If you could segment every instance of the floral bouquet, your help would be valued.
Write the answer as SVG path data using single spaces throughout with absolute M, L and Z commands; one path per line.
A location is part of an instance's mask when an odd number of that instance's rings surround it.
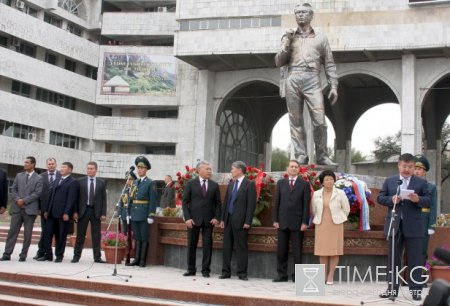
M 441 266 L 448 267 L 449 270 L 450 268 L 450 266 L 446 264 L 433 255 L 431 259 L 427 259 L 425 266 L 426 269 L 429 270 L 434 266 Z M 440 247 L 448 252 L 450 250 L 448 245 L 444 245 Z
M 364 230 L 362 231 L 370 230 L 369 213 L 369 207 L 372 207 L 376 204 L 370 199 L 371 193 L 367 187 L 366 183 L 350 175 L 346 174 L 341 174 L 335 183 L 335 187 L 342 189 L 345 193 L 349 201 L 350 207 L 350 212 L 347 220 L 351 223 L 359 223 L 359 230 Z
M 185 167 L 186 171 L 183 175 L 180 171 L 176 173 L 177 179 L 175 186 L 176 200 L 181 203 L 183 196 L 184 189 L 187 182 L 197 177 L 198 177 L 198 172 L 197 174 L 196 168 L 190 168 L 187 164 Z
M 121 233 L 119 233 L 108 231 L 102 231 L 101 236 L 101 241 L 103 245 L 107 246 L 111 246 L 126 247 L 127 245 L 127 236 Z M 116 236 L 117 233 L 117 238 Z

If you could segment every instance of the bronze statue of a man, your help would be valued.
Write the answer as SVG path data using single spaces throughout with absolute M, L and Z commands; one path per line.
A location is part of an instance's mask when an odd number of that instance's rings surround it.
M 295 158 L 302 164 L 306 164 L 310 161 L 307 155 L 306 136 L 303 115 L 305 101 L 309 110 L 313 128 L 313 138 L 315 143 L 316 159 L 316 164 L 335 166 L 328 156 L 327 147 L 327 125 L 325 119 L 324 99 L 321 87 L 320 77 L 321 67 L 323 63 L 327 80 L 331 89 L 328 97 L 333 105 L 338 98 L 337 89 L 338 84 L 336 68 L 329 43 L 325 35 L 314 30 L 310 24 L 314 13 L 310 4 L 304 3 L 295 7 L 294 11 L 298 28 L 287 30 L 282 38 L 281 49 L 276 55 L 275 60 L 277 67 L 287 66 L 287 77 L 285 81 L 285 92 L 290 124 L 291 141 L 293 145 Z

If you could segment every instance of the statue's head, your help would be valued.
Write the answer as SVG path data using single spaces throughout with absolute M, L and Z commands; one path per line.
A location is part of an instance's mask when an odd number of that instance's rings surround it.
M 312 6 L 308 3 L 305 3 L 301 4 L 295 5 L 294 12 L 296 18 L 297 24 L 301 25 L 305 24 L 309 24 L 312 21 L 314 13 Z

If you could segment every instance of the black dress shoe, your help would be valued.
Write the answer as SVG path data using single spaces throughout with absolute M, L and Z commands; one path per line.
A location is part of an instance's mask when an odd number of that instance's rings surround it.
M 185 276 L 194 276 L 197 274 L 194 272 L 188 272 L 190 271 L 186 272 L 182 275 Z
M 384 298 L 397 297 L 398 295 L 398 289 L 394 289 L 393 291 L 389 290 L 388 290 L 384 292 L 379 295 L 380 298 Z
M 286 276 L 281 277 L 283 276 L 281 276 L 276 277 L 274 280 L 273 278 L 273 282 L 286 282 L 288 281 L 288 277 Z
M 79 262 L 79 258 L 73 258 L 71 261 L 71 263 L 78 263 Z
M 38 259 L 35 260 L 40 261 L 53 261 L 53 258 L 51 257 L 41 256 L 43 257 L 39 257 Z
M 421 294 L 421 292 L 417 292 L 421 290 L 412 290 L 410 291 L 412 295 L 412 299 L 416 301 L 420 301 L 422 299 Z
M 63 259 L 62 257 L 58 257 L 53 261 L 56 263 L 60 263 L 64 260 Z
M 32 258 L 35 260 L 37 260 L 39 258 L 45 256 L 43 255 L 37 255 Z
M 20 259 L 19 257 L 19 262 L 25 262 L 26 260 L 26 258 L 25 257 L 21 257 Z
M 0 258 L 0 261 L 9 261 L 10 260 L 10 256 L 4 255 Z
M 227 279 L 231 278 L 231 276 L 227 274 L 223 274 L 219 276 L 219 279 Z
M 107 262 L 101 259 L 98 259 L 93 261 L 96 263 L 107 263 Z
M 202 276 L 206 278 L 209 278 L 210 277 L 210 273 L 208 272 L 202 272 Z
M 246 276 L 239 276 L 239 279 L 244 281 L 248 281 L 248 277 Z

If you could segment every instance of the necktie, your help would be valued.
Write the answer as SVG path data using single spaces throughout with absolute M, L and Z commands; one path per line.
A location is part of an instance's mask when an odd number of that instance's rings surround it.
M 292 179 L 290 179 L 290 190 L 292 190 L 294 185 L 294 180 Z
M 26 183 L 28 183 L 30 175 L 28 174 L 27 173 L 26 179 Z
M 50 176 L 50 178 L 49 181 L 51 185 L 54 181 L 54 174 L 55 173 L 51 172 L 49 174 Z
M 408 186 L 408 178 L 403 178 L 403 182 L 401 188 L 401 189 L 405 189 L 406 190 Z
M 234 203 L 237 197 L 238 191 L 238 187 L 239 181 L 237 180 L 235 180 L 234 186 L 232 192 L 229 202 L 228 208 L 228 212 L 231 216 L 233 214 L 234 210 Z
M 206 197 L 207 193 L 206 185 L 206 181 L 207 180 L 203 179 L 201 189 L 203 198 L 204 197 Z
M 90 180 L 90 185 L 88 199 L 88 204 L 90 205 L 94 205 L 94 180 L 92 177 Z
M 58 184 L 58 186 L 61 185 L 64 179 L 62 177 Z

